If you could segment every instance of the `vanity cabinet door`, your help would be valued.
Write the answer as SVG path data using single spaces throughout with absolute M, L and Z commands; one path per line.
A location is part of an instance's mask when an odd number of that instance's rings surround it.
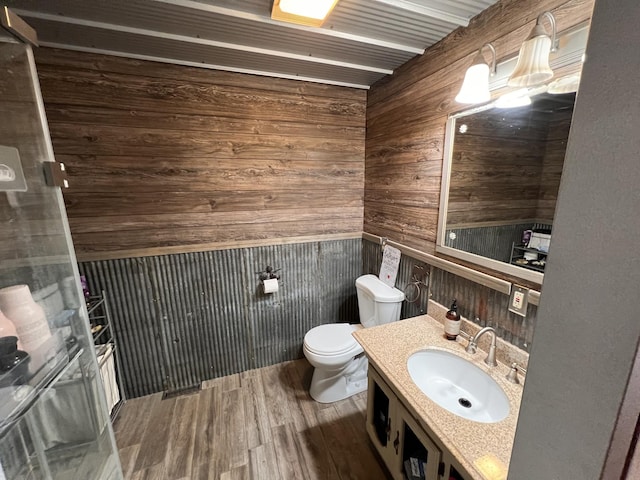
M 443 480 L 471 480 L 473 477 L 463 468 L 455 457 L 453 457 L 451 453 L 447 451 L 443 451 L 443 463 L 445 466 L 444 470 L 445 476 L 444 474 Z M 497 473 L 495 478 L 501 478 Z
M 465 477 L 456 469 L 454 465 L 449 465 L 449 480 L 466 480 L 466 477 Z
M 442 452 L 418 424 L 415 420 L 403 406 L 399 404 L 396 411 L 396 417 L 401 429 L 400 442 L 401 448 L 399 454 L 401 458 L 402 471 L 405 479 L 413 480 L 438 480 L 441 467 L 442 456 Z
M 370 364 L 368 382 L 368 397 L 366 430 L 371 440 L 394 480 L 439 480 L 444 472 L 442 461 L 442 452 L 433 442 L 399 400 L 396 395 Z
M 397 420 L 398 401 L 396 396 L 371 366 L 369 367 L 366 430 L 373 444 L 392 475 L 394 479 L 402 479 L 399 453 L 400 449 L 400 426 Z

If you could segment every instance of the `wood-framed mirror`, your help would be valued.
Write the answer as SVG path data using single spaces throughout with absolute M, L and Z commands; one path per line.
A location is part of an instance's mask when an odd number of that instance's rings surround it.
M 447 121 L 440 215 L 436 251 L 534 283 L 542 284 L 556 203 L 575 98 L 575 93 L 549 94 L 544 86 L 531 96 L 531 104 L 514 108 L 499 108 L 495 102 L 452 115 Z
M 513 281 L 539 285 L 543 282 L 549 243 L 553 232 L 553 219 L 573 110 L 589 29 L 588 21 L 560 33 L 558 37 L 557 50 L 550 55 L 550 65 L 556 75 L 549 84 L 518 92 L 508 91 L 507 80 L 514 68 L 517 58 L 511 58 L 498 64 L 496 73 L 490 80 L 490 91 L 507 92 L 490 103 L 449 115 L 446 126 L 443 169 L 436 248 L 436 253 L 459 259 L 468 265 L 477 265 L 483 270 L 489 269 L 506 275 Z M 531 99 L 530 105 L 514 107 L 513 98 L 504 104 L 505 97 L 515 96 L 516 103 L 524 94 Z

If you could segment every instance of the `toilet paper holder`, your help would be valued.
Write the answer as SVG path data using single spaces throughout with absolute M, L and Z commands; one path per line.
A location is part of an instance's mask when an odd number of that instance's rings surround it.
M 275 269 L 275 270 L 270 266 L 267 265 L 264 271 L 258 272 L 257 273 L 259 276 L 260 281 L 268 280 L 269 279 L 273 279 L 280 280 L 280 275 L 277 273 L 282 269 Z
M 266 266 L 265 270 L 257 273 L 259 276 L 260 282 L 262 287 L 262 291 L 266 294 L 270 294 L 274 293 L 278 291 L 279 285 L 280 276 L 278 273 L 281 269 L 274 269 L 270 266 Z

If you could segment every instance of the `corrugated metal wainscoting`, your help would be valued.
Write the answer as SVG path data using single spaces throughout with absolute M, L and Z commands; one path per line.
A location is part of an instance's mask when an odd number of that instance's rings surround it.
M 432 300 L 448 308 L 453 298 L 458 299 L 459 312 L 465 317 L 482 326 L 493 326 L 500 337 L 526 351 L 530 351 L 537 314 L 537 307 L 532 304 L 528 305 L 526 317 L 522 317 L 508 311 L 509 296 L 494 290 L 440 269 L 427 265 L 430 270 L 429 289 Z M 379 244 L 363 239 L 363 264 L 365 273 L 377 273 L 382 257 L 382 250 Z M 402 290 L 409 283 L 412 275 L 413 264 L 424 265 L 423 263 L 408 256 L 402 255 L 396 286 Z M 402 319 L 426 313 L 427 294 L 425 288 L 421 293 L 420 301 L 413 304 L 404 302 L 402 312 Z
M 520 245 L 522 240 L 523 232 L 528 229 L 545 229 L 551 231 L 552 225 L 537 223 L 520 223 L 520 224 L 483 227 L 457 228 L 447 230 L 445 234 L 445 244 L 450 247 L 485 257 L 508 263 L 511 259 L 512 247 L 513 244 Z M 456 234 L 451 238 L 451 233 Z
M 520 245 L 523 234 L 523 231 L 532 228 L 532 223 L 524 223 L 526 224 L 504 225 L 485 227 L 457 228 L 447 230 L 445 234 L 445 242 L 446 246 L 507 263 L 511 260 L 512 244 Z
M 448 307 L 454 298 L 458 299 L 458 305 L 460 314 L 481 326 L 492 326 L 501 338 L 526 351 L 530 351 L 537 314 L 537 307 L 529 302 L 526 318 L 508 311 L 509 295 L 504 294 L 453 274 L 437 268 L 432 268 L 431 284 L 432 300 Z
M 80 272 L 87 277 L 91 292 L 107 291 L 119 344 L 118 357 L 127 397 L 136 397 L 162 391 L 172 392 L 194 386 L 205 380 L 302 357 L 302 339 L 309 329 L 322 323 L 358 321 L 355 280 L 362 272 L 362 239 L 306 243 L 89 262 L 80 263 Z M 268 265 L 281 270 L 280 291 L 266 296 L 262 291 L 257 273 Z

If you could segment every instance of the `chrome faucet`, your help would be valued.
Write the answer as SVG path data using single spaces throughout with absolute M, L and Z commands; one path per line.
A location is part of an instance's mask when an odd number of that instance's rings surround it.
M 489 332 L 492 336 L 488 354 L 484 361 L 488 365 L 493 367 L 497 366 L 496 355 L 496 334 L 495 330 L 491 327 L 484 327 L 474 336 L 470 339 L 468 344 L 465 350 L 467 353 L 474 354 L 476 353 L 478 340 L 484 334 Z

